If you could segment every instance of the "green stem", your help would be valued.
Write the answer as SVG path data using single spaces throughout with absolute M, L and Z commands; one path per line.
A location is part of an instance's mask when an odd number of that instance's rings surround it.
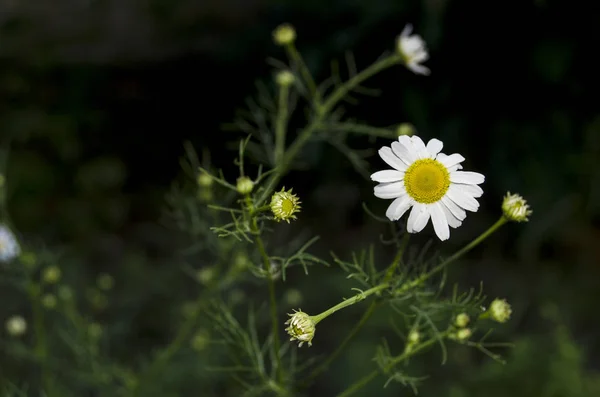
M 257 218 L 253 216 L 251 223 L 251 228 L 254 235 L 258 250 L 262 258 L 267 277 L 270 303 L 270 312 L 272 325 L 273 341 L 275 353 L 277 379 L 279 383 L 283 383 L 283 369 L 281 364 L 280 351 L 279 325 L 275 285 L 275 283 L 273 279 L 270 260 L 265 248 L 263 241 L 260 235 Z
M 315 316 L 311 316 L 315 325 L 324 319 L 337 311 L 366 299 L 369 296 L 389 287 L 389 283 L 383 283 L 379 285 L 371 288 L 343 301 L 338 304 Z
M 327 370 L 332 362 L 339 356 L 346 346 L 354 337 L 360 330 L 368 320 L 374 312 L 377 306 L 378 305 L 376 301 L 372 301 L 368 308 L 363 314 L 360 320 L 354 325 L 352 329 L 341 343 L 337 347 L 331 355 L 322 363 L 318 367 L 313 370 L 309 376 L 306 381 L 307 384 L 316 377 L 323 372 Z
M 352 90 L 366 80 L 381 71 L 401 62 L 401 58 L 397 55 L 392 55 L 377 61 L 370 66 L 347 81 L 332 92 L 323 105 L 317 104 L 317 116 L 302 131 L 290 146 L 281 158 L 281 162 L 277 164 L 277 170 L 269 179 L 268 183 L 256 202 L 256 206 L 261 206 L 271 194 L 280 180 L 287 172 L 296 156 L 317 129 L 321 127 L 322 122 L 330 111 Z
M 413 347 L 410 351 L 406 351 L 400 355 L 391 360 L 387 366 L 382 370 L 385 374 L 396 365 L 412 356 L 438 342 L 438 338 L 433 338 Z M 337 397 L 347 397 L 354 394 L 368 384 L 378 376 L 380 372 L 378 370 L 374 370 L 354 383 L 343 392 L 337 395 Z M 444 337 L 446 334 L 442 334 Z
M 329 366 L 339 355 L 347 345 L 359 331 L 368 320 L 370 318 L 378 304 L 377 301 L 373 301 L 358 322 L 354 326 L 350 332 L 342 342 L 330 356 L 308 376 L 307 382 L 315 378 L 319 374 L 326 370 Z M 387 282 L 392 278 L 394 273 L 402 258 L 409 240 L 410 234 L 405 233 L 399 247 L 397 254 L 388 268 L 382 284 L 379 286 L 367 291 L 363 294 L 363 298 L 374 292 L 368 292 L 374 289 L 376 293 L 388 286 Z
M 44 315 L 39 298 L 40 294 L 38 286 L 31 281 L 27 289 L 32 306 L 32 314 L 34 326 L 35 344 L 34 351 L 37 358 L 41 364 L 40 368 L 42 384 L 45 392 L 48 396 L 52 396 L 53 394 L 50 374 L 48 373 L 47 366 L 47 347 L 45 330 L 44 325 Z
M 343 392 L 337 395 L 337 397 L 346 397 L 351 395 L 355 393 L 371 382 L 373 380 L 379 375 L 378 371 L 374 370 L 356 382 L 354 383 Z
M 297 50 L 293 43 L 286 45 L 286 49 L 288 56 L 297 66 L 301 76 L 306 83 L 309 93 L 314 99 L 316 106 L 320 106 L 321 97 L 314 80 L 301 55 Z
M 284 154 L 287 127 L 288 111 L 288 102 L 289 86 L 284 84 L 280 85 L 278 105 L 278 109 L 275 128 L 275 164 L 279 164 Z
M 500 227 L 506 223 L 507 219 L 503 216 L 484 232 L 464 247 L 435 267 L 430 271 L 418 278 L 402 286 L 402 287 L 395 291 L 396 294 L 401 294 L 419 285 L 444 269 L 447 265 L 456 260 L 474 248 L 493 233 Z
M 320 109 L 320 113 L 325 114 L 327 113 L 342 99 L 352 90 L 366 80 L 376 74 L 385 69 L 395 65 L 401 63 L 402 59 L 399 55 L 392 55 L 377 61 L 359 73 L 355 75 L 346 82 L 340 86 L 329 96 Z
M 405 232 L 401 241 L 400 246 L 396 255 L 389 267 L 384 278 L 384 282 L 388 282 L 393 276 L 396 270 L 400 263 L 408 243 L 411 234 Z

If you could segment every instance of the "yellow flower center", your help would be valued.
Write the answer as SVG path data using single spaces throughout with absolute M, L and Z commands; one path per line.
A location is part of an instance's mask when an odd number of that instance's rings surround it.
M 291 193 L 291 189 L 288 191 L 283 190 L 275 193 L 272 197 L 270 205 L 271 210 L 274 216 L 275 220 L 279 221 L 284 220 L 289 223 L 290 219 L 296 219 L 295 213 L 300 212 L 300 201 L 297 196 Z
M 430 204 L 439 201 L 446 193 L 450 185 L 450 176 L 448 170 L 443 164 L 436 160 L 430 159 L 421 159 L 414 162 L 407 170 L 404 177 L 404 183 L 408 194 L 416 201 L 420 203 Z
M 281 203 L 281 210 L 283 214 L 291 214 L 295 209 L 295 203 L 290 199 L 283 199 Z

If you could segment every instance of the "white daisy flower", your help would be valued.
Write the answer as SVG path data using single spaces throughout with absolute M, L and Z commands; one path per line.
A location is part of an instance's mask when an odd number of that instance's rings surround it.
M 412 24 L 407 24 L 397 39 L 397 49 L 404 60 L 407 68 L 416 74 L 429 75 L 430 73 L 430 69 L 420 64 L 429 58 L 429 56 L 425 42 L 420 36 L 412 33 Z
M 426 144 L 417 136 L 400 136 L 397 142 L 392 142 L 391 147 L 382 147 L 379 151 L 380 156 L 393 170 L 378 171 L 371 175 L 371 180 L 381 183 L 374 188 L 375 197 L 394 200 L 386 210 L 386 216 L 392 221 L 397 220 L 412 207 L 407 224 L 407 231 L 411 233 L 419 233 L 431 219 L 437 236 L 443 241 L 449 238 L 449 227 L 458 228 L 466 217 L 466 211 L 476 212 L 480 206 L 476 199 L 482 195 L 483 191 L 478 185 L 484 182 L 485 178 L 481 173 L 458 171 L 463 167 L 459 164 L 466 159 L 459 154 L 446 155 L 440 152 L 444 144 L 436 139 L 432 139 Z
M 20 247 L 17 240 L 15 236 L 12 232 L 6 225 L 0 224 L 0 262 L 8 262 L 18 256 L 21 252 Z

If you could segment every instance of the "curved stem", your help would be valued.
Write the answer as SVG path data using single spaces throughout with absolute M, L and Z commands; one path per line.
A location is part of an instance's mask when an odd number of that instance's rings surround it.
M 396 365 L 428 347 L 438 342 L 438 338 L 433 338 L 413 347 L 410 351 L 406 351 L 398 356 L 392 359 L 387 366 L 383 368 L 383 372 L 386 373 Z M 374 370 L 357 381 L 349 387 L 343 392 L 337 395 L 336 397 L 347 397 L 354 394 L 375 379 L 381 372 L 377 370 Z M 447 333 L 443 333 L 441 336 L 445 337 Z
M 372 301 L 371 303 L 358 322 L 354 326 L 342 342 L 341 342 L 330 356 L 316 368 L 310 374 L 306 381 L 307 384 L 315 378 L 320 374 L 328 369 L 331 363 L 339 356 L 346 346 L 354 337 L 360 330 L 368 320 L 374 312 L 378 304 L 376 301 Z
M 321 127 L 322 121 L 326 119 L 327 114 L 352 90 L 369 78 L 383 70 L 401 62 L 401 57 L 395 54 L 377 61 L 367 68 L 354 76 L 332 92 L 325 102 L 321 105 L 317 105 L 317 115 L 302 131 L 281 157 L 281 161 L 277 165 L 277 170 L 270 178 L 266 186 L 256 202 L 256 206 L 261 206 L 271 194 L 280 180 L 288 171 L 293 161 L 302 148 L 317 129 Z
M 365 69 L 351 78 L 346 82 L 337 88 L 326 100 L 319 110 L 323 114 L 327 113 L 342 99 L 352 90 L 366 80 L 374 75 L 387 68 L 393 66 L 402 62 L 401 55 L 394 54 L 375 62 Z
M 313 320 L 315 325 L 327 317 L 336 312 L 344 308 L 352 305 L 365 299 L 369 296 L 380 291 L 389 287 L 389 283 L 383 283 L 379 285 L 371 288 L 343 301 L 336 305 L 315 316 L 311 316 Z
M 404 285 L 395 291 L 396 294 L 401 294 L 421 284 L 425 281 L 441 271 L 449 264 L 474 248 L 493 233 L 500 227 L 507 222 L 506 218 L 503 216 L 484 232 L 464 247 L 422 276 Z

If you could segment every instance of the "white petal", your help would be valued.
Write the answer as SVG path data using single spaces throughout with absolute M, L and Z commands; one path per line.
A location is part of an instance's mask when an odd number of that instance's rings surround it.
M 392 183 L 380 184 L 374 187 L 374 195 L 379 198 L 386 199 L 390 199 L 399 197 L 407 193 L 406 192 L 403 182 L 394 182 Z
M 444 155 L 443 157 L 441 153 L 440 153 L 437 158 L 438 162 L 439 161 L 448 168 L 449 168 L 465 160 L 465 158 L 459 154 Z
M 476 212 L 479 208 L 479 204 L 476 199 L 460 190 L 455 184 L 451 184 L 448 190 L 447 194 L 449 198 L 453 201 L 459 206 L 467 210 L 472 212 Z
M 401 159 L 405 164 L 404 170 L 408 169 L 408 165 L 411 165 L 416 159 L 415 155 L 407 146 L 402 143 L 398 142 L 392 142 L 391 146 L 393 151 L 395 155 Z
M 411 62 L 406 64 L 406 67 L 413 72 L 413 73 L 422 75 L 427 76 L 431 74 L 431 72 L 429 68 L 419 64 Z
M 442 242 L 446 240 L 450 237 L 449 225 L 447 220 L 441 203 L 437 202 L 428 206 L 435 232 L 438 237 Z
M 435 159 L 438 154 L 442 149 L 443 148 L 443 144 L 440 140 L 433 138 L 435 139 L 432 139 L 428 142 L 426 147 L 431 156 L 431 157 Z
M 420 203 L 416 203 L 411 211 L 407 224 L 407 231 L 411 233 L 417 233 L 423 230 L 423 229 L 429 221 L 430 215 L 426 205 Z
M 386 212 L 386 216 L 392 221 L 395 221 L 401 218 L 404 213 L 409 209 L 413 202 L 409 195 L 407 194 L 397 198 L 391 203 Z
M 449 226 L 453 228 L 457 228 L 461 226 L 463 222 L 456 218 L 448 208 L 447 206 L 443 205 L 442 204 L 442 208 L 446 216 Z
M 384 170 L 373 173 L 371 176 L 371 179 L 376 182 L 385 183 L 393 182 L 402 181 L 404 177 L 404 172 L 393 170 Z
M 398 141 L 402 144 L 412 153 L 416 152 L 416 150 L 413 145 L 412 141 L 410 137 L 405 135 L 400 135 L 402 136 L 398 137 Z
M 476 198 L 481 197 L 483 193 L 483 189 L 479 186 L 477 185 L 457 184 L 456 186 L 462 190 L 464 192 Z
M 479 184 L 484 183 L 485 179 L 484 175 L 475 172 L 463 171 L 455 171 L 450 174 L 450 178 L 451 182 L 455 183 L 470 184 Z
M 402 162 L 392 151 L 391 147 L 382 147 L 378 152 L 381 158 L 389 165 L 393 168 L 397 170 L 402 171 L 406 169 L 405 165 Z
M 466 214 L 465 210 L 460 207 L 446 195 L 441 199 L 441 200 L 444 205 L 454 216 L 456 218 L 460 221 L 464 220 L 466 218 Z
M 417 152 L 424 151 L 426 150 L 426 147 L 424 143 L 421 138 L 416 135 L 412 135 L 411 139 L 413 146 Z
M 412 24 L 407 24 L 404 28 L 400 35 L 400 37 L 408 37 L 412 32 Z

